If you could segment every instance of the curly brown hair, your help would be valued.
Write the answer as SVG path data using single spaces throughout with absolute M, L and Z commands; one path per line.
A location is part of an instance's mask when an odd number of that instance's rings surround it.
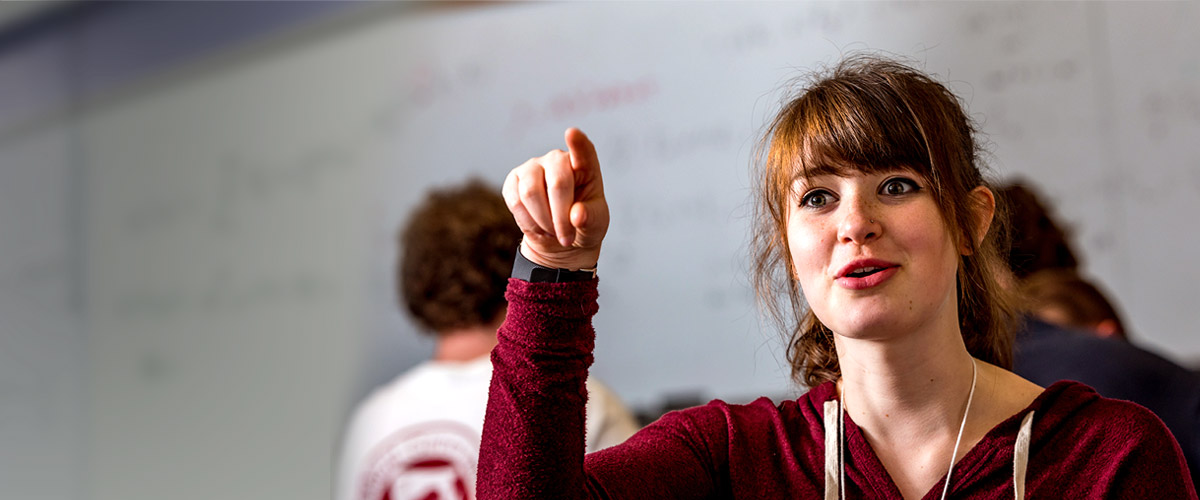
M 804 303 L 791 259 L 786 232 L 788 206 L 794 178 L 822 169 L 850 169 L 871 173 L 901 167 L 912 168 L 927 180 L 950 235 L 971 250 L 960 258 L 957 276 L 959 323 L 968 351 L 977 358 L 1005 368 L 1011 367 L 1013 332 L 1017 303 L 997 280 L 1007 268 L 1002 256 L 1004 210 L 998 204 L 991 228 L 985 235 L 975 234 L 975 223 L 985 210 L 970 193 L 979 186 L 989 187 L 980 170 L 982 149 L 975 140 L 976 128 L 955 95 L 928 75 L 902 63 L 875 55 L 850 55 L 834 67 L 810 74 L 797 93 L 790 94 L 762 137 L 758 147 L 760 182 L 752 243 L 754 283 L 758 299 L 770 317 L 788 334 L 788 356 L 794 380 L 810 387 L 841 377 L 831 332 Z
M 401 301 L 420 324 L 434 334 L 454 329 L 490 324 L 499 320 L 506 307 L 504 293 L 522 234 L 498 190 L 476 178 L 461 185 L 433 191 L 413 211 L 407 223 L 398 234 L 401 252 L 397 266 L 397 287 Z

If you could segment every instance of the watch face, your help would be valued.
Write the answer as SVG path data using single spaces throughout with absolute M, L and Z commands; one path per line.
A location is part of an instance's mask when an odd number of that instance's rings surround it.
M 539 282 L 554 283 L 559 282 L 559 274 L 558 270 L 537 266 L 530 271 L 530 282 Z

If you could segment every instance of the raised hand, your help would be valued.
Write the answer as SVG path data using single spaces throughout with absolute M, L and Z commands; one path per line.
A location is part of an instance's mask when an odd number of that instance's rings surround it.
M 526 258 L 542 266 L 575 270 L 594 267 L 598 260 L 601 244 L 609 226 L 609 212 L 603 189 L 600 167 L 594 146 L 584 133 L 574 127 L 564 133 L 567 151 L 553 150 L 540 157 L 530 159 L 511 171 L 505 180 L 502 191 L 508 206 L 524 235 L 521 251 Z

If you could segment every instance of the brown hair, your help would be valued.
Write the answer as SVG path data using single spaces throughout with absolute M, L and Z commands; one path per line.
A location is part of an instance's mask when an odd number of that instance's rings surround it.
M 504 293 L 522 233 L 512 217 L 499 191 L 476 179 L 459 186 L 433 191 L 413 211 L 406 225 L 399 234 L 400 254 L 397 267 L 397 286 L 401 301 L 422 326 L 435 333 L 457 328 L 486 325 L 497 320 L 506 307 Z
M 1123 324 L 1116 310 L 1100 289 L 1070 269 L 1044 269 L 1030 275 L 1021 282 L 1021 289 L 1035 311 L 1051 308 L 1060 312 L 1068 323 L 1062 326 L 1081 328 L 1090 330 L 1106 320 L 1112 321 L 1115 328 L 1114 334 L 1119 338 L 1127 339 Z
M 958 314 L 965 345 L 974 357 L 1005 368 L 1011 367 L 1013 333 L 1017 305 L 996 279 L 1007 267 L 1002 259 L 1003 209 L 998 204 L 991 230 L 985 235 L 972 234 L 983 207 L 973 205 L 972 189 L 988 185 L 979 168 L 981 149 L 974 138 L 975 128 L 956 97 L 947 88 L 922 72 L 895 61 L 871 55 L 854 55 L 831 68 L 811 74 L 805 86 L 786 101 L 765 132 L 759 146 L 760 186 L 752 244 L 755 256 L 753 270 L 756 292 L 767 313 L 788 332 L 788 356 L 794 379 L 810 387 L 839 378 L 840 370 L 830 331 L 805 304 L 793 268 L 786 233 L 786 221 L 794 177 L 823 169 L 875 172 L 901 167 L 913 169 L 926 179 L 951 236 L 971 250 L 958 262 Z

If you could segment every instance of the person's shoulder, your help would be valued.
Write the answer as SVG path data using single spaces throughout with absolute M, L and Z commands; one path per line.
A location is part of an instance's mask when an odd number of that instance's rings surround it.
M 1158 439 L 1170 433 L 1160 418 L 1147 408 L 1134 402 L 1103 397 L 1089 386 L 1075 381 L 1060 381 L 1046 389 L 1045 401 L 1037 410 L 1041 414 L 1040 419 L 1060 435 L 1070 435 L 1078 439 L 1086 437 L 1107 440 L 1117 438 L 1128 441 L 1138 441 L 1144 438 Z
M 1147 384 L 1159 384 L 1161 388 L 1177 394 L 1181 391 L 1200 389 L 1200 375 L 1154 352 L 1123 340 L 1099 337 L 1035 321 L 1027 321 L 1024 334 L 1019 336 L 1015 350 L 1015 371 L 1024 376 L 1032 376 L 1035 382 L 1050 383 L 1047 377 L 1071 378 L 1093 384 L 1103 393 L 1124 398 L 1136 399 L 1129 388 Z
M 403 372 L 387 383 L 378 387 L 376 391 L 382 394 L 396 394 L 414 390 L 424 391 L 433 388 L 441 388 L 445 385 L 454 386 L 466 384 L 475 386 L 481 380 L 490 382 L 492 371 L 492 365 L 489 357 L 485 355 L 464 361 L 447 361 L 427 360 L 418 364 Z
M 446 399 L 453 395 L 459 399 L 478 392 L 486 399 L 486 389 L 491 377 L 491 364 L 486 355 L 466 362 L 442 362 L 431 360 L 424 361 L 399 374 L 390 380 L 374 388 L 356 407 L 355 415 L 395 414 L 397 412 L 408 412 L 399 407 L 411 408 L 415 404 L 423 404 Z
M 618 394 L 606 384 L 594 377 L 588 376 L 585 382 L 585 387 L 588 393 L 587 406 L 590 412 L 592 407 L 603 409 L 616 409 L 628 413 L 629 411 L 625 404 Z
M 1087 337 L 1088 344 L 1092 349 L 1110 354 L 1117 354 L 1130 366 L 1136 367 L 1178 377 L 1191 378 L 1195 384 L 1200 382 L 1195 373 L 1164 357 L 1155 352 L 1124 340 L 1109 338 Z
M 604 383 L 594 377 L 590 376 L 585 380 L 585 385 L 588 395 L 586 406 L 589 414 L 606 415 L 616 414 L 629 415 L 632 419 L 632 414 L 618 394 Z
M 376 419 L 378 415 L 387 413 L 386 409 L 392 405 L 392 401 L 401 398 L 407 387 L 412 386 L 414 377 L 419 378 L 422 367 L 429 362 L 423 362 L 397 375 L 390 380 L 371 389 L 355 406 L 349 421 L 355 426 L 361 426 L 368 420 Z
M 1161 379 L 1178 389 L 1189 387 L 1194 390 L 1200 387 L 1200 374 L 1162 356 L 1155 352 L 1127 342 L 1113 339 L 1101 339 L 1120 345 L 1119 349 L 1126 351 L 1127 357 L 1136 360 L 1136 365 L 1155 372 Z
M 589 376 L 586 380 L 585 385 L 588 395 L 585 410 L 587 417 L 585 422 L 588 450 L 592 451 L 620 443 L 636 432 L 640 427 L 634 415 L 614 391 L 594 377 Z
M 1081 349 L 1090 349 L 1128 351 L 1129 344 L 1115 339 L 1106 339 L 1077 330 L 1045 322 L 1035 318 L 1025 318 L 1016 337 L 1018 350 L 1031 347 L 1044 348 L 1065 347 L 1077 352 Z
M 1187 473 L 1187 465 L 1176 441 L 1163 422 L 1151 411 L 1133 402 L 1102 397 L 1088 386 L 1075 381 L 1060 381 L 1050 386 L 1034 405 L 1033 429 L 1030 450 L 1030 468 L 1041 478 L 1032 481 L 1053 481 L 1057 486 L 1041 486 L 1045 488 L 1066 488 L 1082 497 L 1159 498 L 1195 498 L 1194 494 L 1179 496 L 1189 489 L 1180 482 Z
M 1127 365 L 1141 366 L 1158 370 L 1196 375 L 1193 372 L 1156 353 L 1125 340 L 1113 338 L 1104 338 L 1083 332 L 1054 325 L 1034 319 L 1026 319 L 1018 336 L 1017 352 L 1028 351 L 1035 353 L 1043 351 L 1057 355 L 1071 355 L 1078 358 L 1089 358 L 1096 355 L 1104 355 L 1110 362 L 1120 362 Z
M 585 382 L 585 386 L 589 393 L 589 399 L 598 397 L 603 398 L 616 397 L 615 392 L 604 383 L 593 376 L 589 375 Z
M 1138 429 L 1148 427 L 1162 427 L 1162 422 L 1152 411 L 1137 403 L 1130 401 L 1108 398 L 1101 396 L 1088 406 L 1086 414 L 1094 417 L 1099 420 L 1110 422 L 1112 427 Z

